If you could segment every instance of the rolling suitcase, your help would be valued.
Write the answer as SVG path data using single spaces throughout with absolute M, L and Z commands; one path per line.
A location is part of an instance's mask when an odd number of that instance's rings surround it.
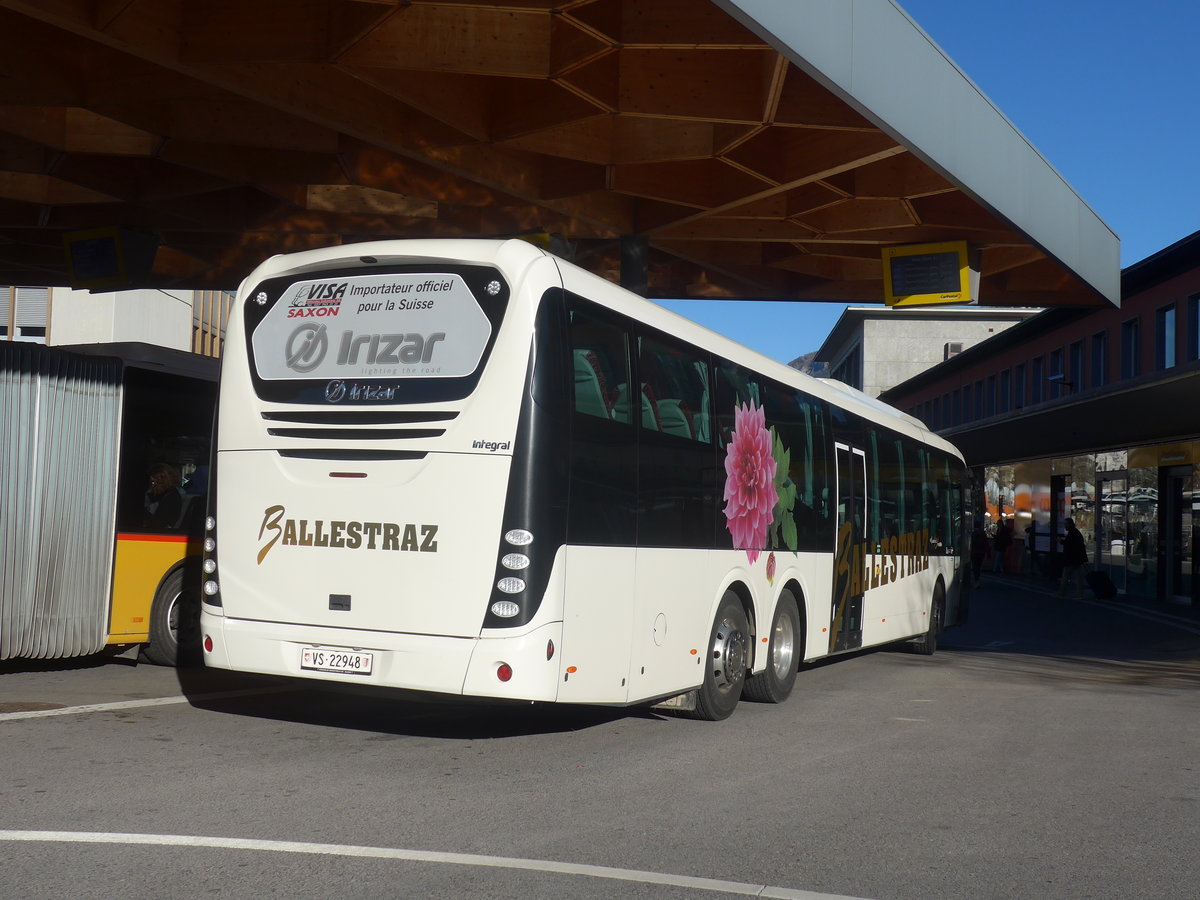
M 1085 577 L 1086 583 L 1093 592 L 1097 599 L 1111 599 L 1117 596 L 1117 589 L 1107 574 L 1103 572 L 1095 571 L 1091 571 Z

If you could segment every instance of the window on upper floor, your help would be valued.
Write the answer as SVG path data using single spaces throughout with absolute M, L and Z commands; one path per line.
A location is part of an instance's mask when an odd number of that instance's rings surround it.
M 1123 322 L 1121 328 L 1121 379 L 1128 379 L 1138 376 L 1141 371 L 1140 348 L 1140 326 L 1139 319 L 1135 318 Z
M 998 411 L 1002 414 L 1008 412 L 1010 408 L 1012 399 L 1012 370 L 1006 369 L 1000 373 L 997 399 L 998 403 Z
M 1044 398 L 1045 382 L 1045 361 L 1044 357 L 1037 357 L 1032 363 L 1030 402 L 1033 406 L 1042 402 Z
M 1162 370 L 1172 368 L 1176 365 L 1176 308 L 1173 303 L 1156 310 L 1155 321 L 1155 366 L 1157 370 Z
M 1190 295 L 1187 301 L 1187 321 L 1185 326 L 1187 334 L 1187 357 L 1190 362 L 1200 358 L 1200 293 Z
M 1026 403 L 1026 364 L 1022 363 L 1016 366 L 1014 370 L 1013 393 L 1013 405 L 1015 409 L 1020 409 L 1024 407 Z
M 1096 388 L 1104 386 L 1108 379 L 1108 362 L 1107 331 L 1102 331 L 1094 334 L 1091 339 L 1091 387 Z
M 1084 357 L 1083 340 L 1070 343 L 1068 350 L 1068 364 L 1067 381 L 1070 385 L 1071 392 L 1076 393 L 1084 388 Z
M 1048 377 L 1049 390 L 1048 394 L 1050 399 L 1057 399 L 1064 394 L 1064 382 L 1066 378 L 1064 370 L 1064 351 L 1060 348 L 1052 351 L 1049 358 L 1050 362 Z

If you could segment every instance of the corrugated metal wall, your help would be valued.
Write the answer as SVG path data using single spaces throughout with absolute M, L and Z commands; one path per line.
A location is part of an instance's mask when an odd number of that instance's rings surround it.
M 30 344 L 0 342 L 0 659 L 72 657 L 100 651 L 106 640 L 111 576 L 121 394 L 121 370 L 119 361 L 78 356 Z

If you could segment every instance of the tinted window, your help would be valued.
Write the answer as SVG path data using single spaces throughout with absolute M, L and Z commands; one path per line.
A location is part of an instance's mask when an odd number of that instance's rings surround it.
M 570 543 L 633 546 L 637 537 L 637 444 L 628 409 L 622 414 L 615 401 L 622 386 L 629 383 L 629 334 L 619 319 L 578 298 L 568 298 L 568 342 L 574 382 L 568 529 Z

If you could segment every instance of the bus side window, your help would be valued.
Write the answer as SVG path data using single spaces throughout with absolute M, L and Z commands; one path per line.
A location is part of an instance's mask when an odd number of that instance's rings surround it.
M 573 310 L 570 314 L 570 338 L 574 375 L 573 404 L 576 413 L 626 423 L 630 422 L 627 394 L 628 388 L 628 362 L 624 332 L 615 326 Z
M 643 427 L 703 443 L 711 442 L 708 406 L 707 362 L 698 358 L 695 352 L 673 347 L 654 339 L 639 337 L 639 370 L 644 400 L 652 407 L 652 416 L 643 415 Z
M 765 391 L 759 376 L 726 360 L 718 360 L 716 368 L 716 420 L 719 437 L 719 446 L 724 447 L 728 445 L 735 425 L 735 409 L 739 407 L 762 408 Z

